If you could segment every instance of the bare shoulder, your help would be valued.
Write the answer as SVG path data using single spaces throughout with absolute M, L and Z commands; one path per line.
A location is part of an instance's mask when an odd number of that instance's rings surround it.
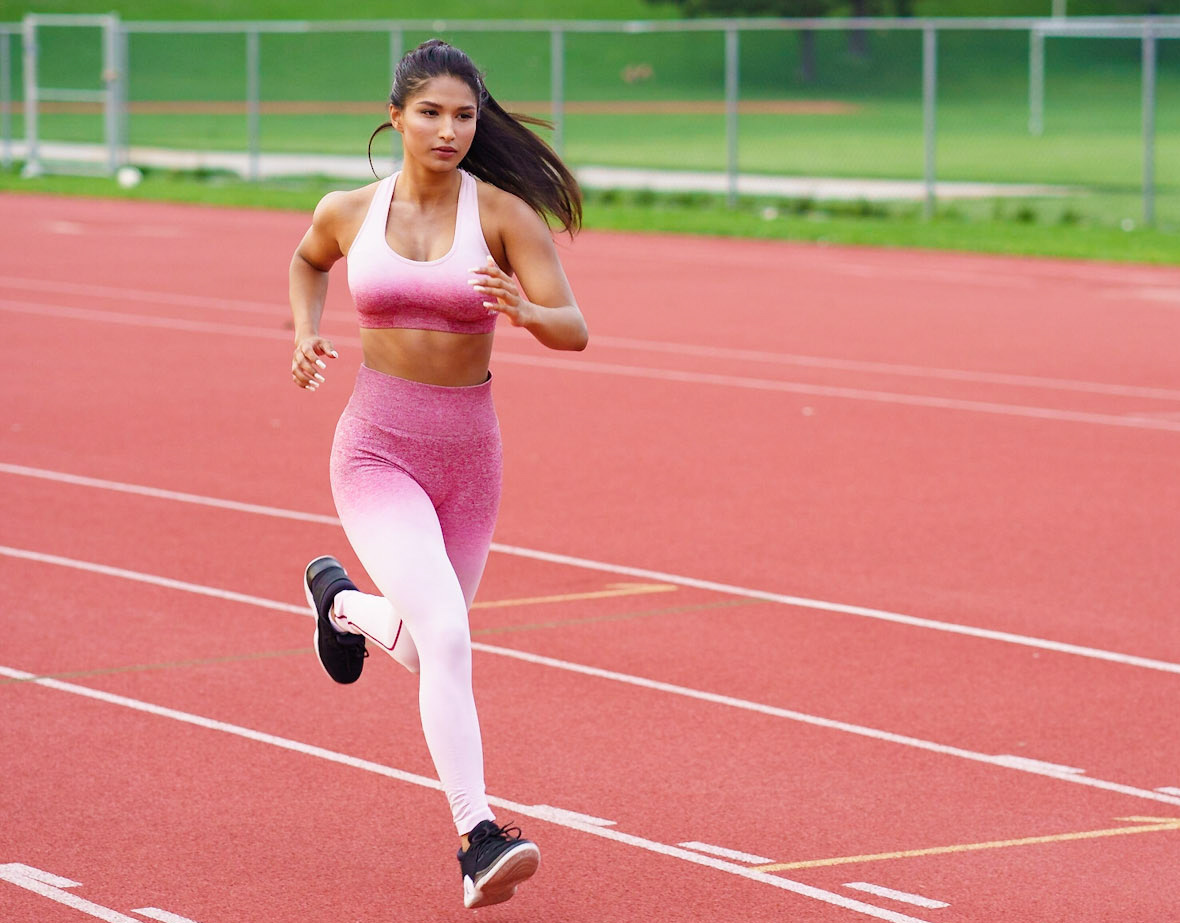
M 354 190 L 338 190 L 327 193 L 316 206 L 313 217 L 313 223 L 326 228 L 339 228 L 346 227 L 355 221 L 363 220 L 379 184 L 375 182 Z
M 333 191 L 325 195 L 316 206 L 312 221 L 311 236 L 319 238 L 325 245 L 329 240 L 340 255 L 347 254 L 360 229 L 374 196 L 379 183 L 372 183 L 358 189 Z
M 520 197 L 481 180 L 477 180 L 478 200 L 481 216 L 485 218 L 485 229 L 489 225 L 500 235 L 523 232 L 541 233 L 548 237 L 550 232 L 544 220 Z

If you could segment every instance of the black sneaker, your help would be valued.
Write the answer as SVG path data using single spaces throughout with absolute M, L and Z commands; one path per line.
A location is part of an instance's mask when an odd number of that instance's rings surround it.
M 461 868 L 465 906 L 472 909 L 506 901 L 514 895 L 517 886 L 536 872 L 540 863 L 540 851 L 534 843 L 522 838 L 520 828 L 507 826 L 501 827 L 488 819 L 479 823 L 468 835 L 469 846 L 466 851 L 460 850 L 457 855 Z
M 365 640 L 362 635 L 340 632 L 331 624 L 330 617 L 333 599 L 340 591 L 357 589 L 337 560 L 330 556 L 322 556 L 310 561 L 305 570 L 305 593 L 308 603 L 316 616 L 315 649 L 319 662 L 330 678 L 341 684 L 353 683 L 360 677 L 367 652 L 365 648 Z

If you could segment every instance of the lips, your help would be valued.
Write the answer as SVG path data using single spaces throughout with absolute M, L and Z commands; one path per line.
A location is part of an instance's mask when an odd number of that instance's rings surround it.
M 449 155 L 457 153 L 457 149 L 447 146 L 441 146 L 433 149 L 436 153 L 445 155 Z

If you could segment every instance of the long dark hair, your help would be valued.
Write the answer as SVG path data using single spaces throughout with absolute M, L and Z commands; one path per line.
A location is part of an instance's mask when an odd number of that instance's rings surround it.
M 400 110 L 426 82 L 438 76 L 451 76 L 466 82 L 477 99 L 477 121 L 473 142 L 461 165 L 473 175 L 519 197 L 543 217 L 551 214 L 566 232 L 573 234 L 581 227 L 582 197 L 577 181 L 554 150 L 525 125 L 529 124 L 552 128 L 552 124 L 540 119 L 505 111 L 486 89 L 482 76 L 469 57 L 461 50 L 439 39 L 430 39 L 405 55 L 397 65 L 389 102 Z M 394 126 L 387 121 L 374 131 L 369 140 L 369 160 L 372 168 L 371 144 L 379 133 Z

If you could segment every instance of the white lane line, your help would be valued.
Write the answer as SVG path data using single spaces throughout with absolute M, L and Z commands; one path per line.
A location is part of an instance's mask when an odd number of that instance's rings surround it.
M 1157 431 L 1180 432 L 1180 422 L 1150 417 L 1141 417 L 921 395 L 709 373 L 607 363 L 566 357 L 557 358 L 496 351 L 492 364 L 502 363 L 680 383 L 712 385 L 770 392 L 799 394 L 904 406 L 982 413 L 1001 416 Z M 0 310 L 163 329 L 241 336 L 285 341 L 290 339 L 290 332 L 276 328 L 251 327 L 174 318 L 163 318 L 5 300 L 0 300 Z M 352 343 L 352 338 L 333 337 L 338 344 Z
M 136 919 L 82 898 L 63 889 L 81 886 L 80 883 L 28 866 L 17 863 L 0 864 L 0 879 L 92 917 L 108 923 L 142 923 Z M 0 674 L 5 673 L 4 669 L 0 667 Z
M 736 861 L 744 862 L 754 865 L 770 864 L 773 860 L 746 852 L 726 848 L 696 841 L 688 841 L 677 844 L 682 847 Z
M 708 384 L 755 390 L 837 398 L 905 406 L 964 411 L 1042 420 L 1165 431 L 1180 432 L 1180 423 L 1152 418 L 1130 417 L 1114 414 L 1089 412 L 891 392 L 708 373 L 625 365 L 570 358 L 558 358 L 499 353 L 495 359 L 516 364 L 559 369 L 578 370 L 627 377 L 691 384 Z
M 1042 769 L 1057 773 L 1079 774 L 1084 773 L 1084 769 L 1038 760 L 1026 757 L 1008 754 L 1002 754 L 995 757 L 996 762 L 1014 768 L 1031 768 Z
M 612 820 L 572 811 L 545 804 L 532 805 L 537 817 L 544 817 L 558 821 L 575 821 L 582 824 L 587 824 L 595 826 L 614 826 L 618 823 Z
M 491 548 L 493 552 L 577 568 L 646 579 L 788 606 L 862 617 L 944 632 L 1172 673 L 1180 675 L 1180 664 L 1011 633 L 922 618 L 884 610 L 794 596 L 577 557 L 493 542 Z M 339 518 L 131 484 L 0 462 L 0 473 L 157 498 L 292 520 L 339 526 Z
M 949 903 L 930 899 L 919 895 L 896 890 L 865 882 L 848 882 L 844 886 L 850 888 L 873 894 L 877 896 L 929 909 L 938 909 L 949 907 Z
M 1180 796 L 1180 787 L 1161 787 L 1156 789 L 1157 792 L 1167 795 Z
M 645 352 L 659 352 L 686 356 L 868 373 L 975 383 L 982 383 L 1041 389 L 1173 400 L 1180 400 L 1180 390 L 1002 373 L 915 366 L 902 364 L 776 353 L 764 351 L 638 339 L 595 334 L 593 339 L 594 345 Z M 514 328 L 513 335 L 519 339 L 528 334 L 518 334 Z
M 906 364 L 805 355 L 595 334 L 594 345 L 641 352 L 655 352 L 685 356 L 912 377 L 1124 396 L 1180 400 L 1180 390 L 1006 373 L 918 366 Z M 286 320 L 288 305 L 196 295 L 10 276 L 0 276 L 0 286 L 42 292 L 88 296 L 227 311 L 256 313 Z M 499 332 L 502 337 L 525 340 L 532 338 L 525 331 L 507 327 Z
M 131 494 L 272 517 L 335 526 L 341 525 L 338 517 L 284 509 L 265 505 L 253 504 L 123 482 L 90 477 L 26 466 L 0 462 L 0 473 L 48 480 L 54 482 Z
M 1153 791 L 1098 779 L 1074 772 L 1062 772 L 1055 764 L 1034 760 L 1017 762 L 1001 757 L 845 722 L 821 717 L 725 695 L 707 692 L 664 682 L 579 664 L 522 651 L 474 642 L 473 649 L 531 663 L 752 712 L 921 750 L 1118 793 L 1148 800 L 1180 805 L 1180 799 Z
M 577 821 L 575 812 L 564 812 L 560 815 L 549 815 L 529 805 L 490 795 L 487 800 L 494 807 L 629 846 L 721 871 L 893 923 L 925 923 L 913 918 L 769 873 L 765 873 L 677 847 L 667 845 L 595 824 Z M 46 678 L 38 678 L 27 672 L 0 666 L 0 675 L 23 680 L 45 687 L 227 734 L 358 769 L 406 783 L 434 790 L 442 790 L 438 781 L 409 772 L 279 736 L 79 685 Z
M 248 301 L 228 298 L 214 297 L 92 284 L 11 276 L 0 276 L 0 287 L 21 289 L 30 291 L 103 298 L 206 309 L 235 311 L 264 314 L 280 320 L 288 319 L 289 308 L 286 304 Z
M 1180 805 L 1180 799 L 1157 792 L 1088 777 L 1056 764 L 1030 759 L 1015 760 L 1006 756 L 997 756 L 746 700 L 508 648 L 473 642 L 473 651 L 511 658 L 533 664 L 801 723 L 911 748 L 1082 785 L 1158 802 Z M 231 592 L 88 562 L 0 545 L 0 555 L 13 557 L 77 569 L 261 607 L 311 617 L 306 607 Z
M 196 922 L 186 917 L 156 908 L 151 907 L 132 910 L 131 912 L 165 923 L 194 923 Z
M 629 576 L 638 576 L 698 589 L 796 607 L 863 617 L 921 628 L 1063 653 L 1176 674 L 1180 674 L 1180 663 L 1164 661 L 1006 632 L 917 617 L 889 611 L 860 606 L 811 599 L 621 565 L 615 565 L 578 557 L 494 543 L 493 551 L 552 563 Z
M 67 567 L 74 569 L 158 586 L 170 589 L 281 611 L 310 616 L 309 607 L 284 603 L 255 596 L 124 569 L 60 556 L 0 545 L 0 555 L 42 563 Z

